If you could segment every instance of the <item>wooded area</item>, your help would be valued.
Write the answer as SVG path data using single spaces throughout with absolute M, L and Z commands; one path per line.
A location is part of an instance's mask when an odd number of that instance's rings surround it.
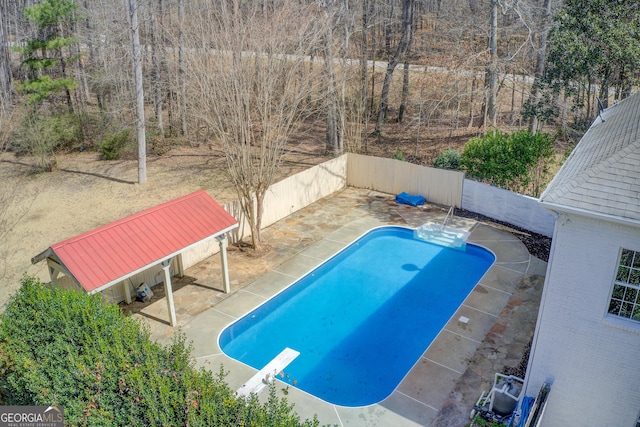
M 368 153 L 385 138 L 392 141 L 398 132 L 414 139 L 416 153 L 432 140 L 481 135 L 486 129 L 560 129 L 559 135 L 577 138 L 602 107 L 629 94 L 636 84 L 640 62 L 640 6 L 638 2 L 559 0 L 357 0 L 214 0 L 0 0 L 0 148 L 37 157 L 41 169 L 54 170 L 56 150 L 99 150 L 107 160 L 138 151 L 138 183 L 146 182 L 146 153 L 161 154 L 174 144 L 219 146 L 227 158 L 228 171 L 259 241 L 261 203 L 287 148 L 294 137 L 320 125 L 325 129 L 326 152 L 336 156 L 346 151 Z M 414 155 L 419 162 L 434 161 Z
M 292 113 L 298 119 L 326 117 L 328 151 L 363 151 L 363 122 L 373 122 L 370 131 L 383 134 L 385 120 L 424 121 L 426 128 L 436 124 L 450 127 L 524 125 L 520 114 L 525 103 L 538 119 L 550 120 L 539 101 L 546 101 L 544 107 L 565 113 L 559 120 L 587 121 L 594 115 L 593 88 L 606 107 L 609 99 L 619 99 L 631 90 L 638 63 L 638 3 L 601 0 L 592 2 L 539 0 L 509 2 L 497 0 L 458 0 L 445 3 L 432 0 L 287 1 L 277 0 L 236 1 L 168 0 L 83 0 L 1 0 L 0 5 L 0 91 L 3 119 L 27 99 L 37 114 L 58 114 L 65 109 L 77 115 L 98 114 L 104 128 L 96 137 L 132 127 L 136 120 L 135 97 L 142 92 L 150 117 L 145 123 L 152 138 L 183 136 L 192 143 L 208 143 L 221 138 L 221 130 L 212 124 L 221 117 L 205 107 L 232 101 L 219 92 L 226 73 L 247 63 L 278 62 L 310 86 L 290 87 L 302 100 L 289 107 L 308 111 L 304 114 Z M 136 59 L 134 33 L 139 35 L 143 87 L 136 90 L 132 65 Z M 541 90 L 561 84 L 572 90 L 549 92 L 553 100 L 543 100 Z M 547 41 L 553 17 L 556 29 L 551 47 Z M 567 115 L 574 100 L 583 111 Z M 252 93 L 249 102 L 274 93 Z M 532 81 L 548 78 L 531 92 Z M 404 74 L 393 79 L 396 67 Z M 552 66 L 544 67 L 547 56 Z

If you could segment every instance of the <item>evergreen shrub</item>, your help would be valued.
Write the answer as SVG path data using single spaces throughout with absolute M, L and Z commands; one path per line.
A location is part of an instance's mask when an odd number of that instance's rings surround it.
M 442 169 L 456 170 L 459 168 L 460 160 L 460 154 L 457 150 L 453 149 L 448 149 L 441 152 L 434 161 L 434 167 Z
M 129 139 L 129 131 L 130 130 L 126 129 L 111 135 L 104 138 L 101 143 L 99 149 L 102 155 L 105 160 L 116 160 L 122 157 L 124 150 Z
M 481 137 L 469 139 L 461 156 L 460 162 L 468 177 L 496 186 L 519 192 L 523 192 L 531 186 L 532 195 L 537 197 L 544 184 L 548 170 L 548 165 L 552 163 L 554 155 L 553 140 L 548 134 L 542 133 L 531 134 L 527 131 L 520 131 L 510 134 L 493 129 Z
M 10 300 L 0 318 L 0 405 L 63 405 L 66 425 L 123 426 L 318 426 L 317 419 L 301 422 L 285 399 L 276 397 L 275 385 L 271 385 L 269 396 L 264 404 L 254 395 L 248 398 L 237 397 L 225 382 L 222 367 L 216 376 L 202 368 L 196 369 L 183 335 L 178 334 L 169 345 L 163 346 L 151 340 L 148 328 L 133 318 L 124 316 L 118 306 L 105 303 L 98 294 L 93 296 L 42 285 L 36 278 L 24 277 L 19 290 Z

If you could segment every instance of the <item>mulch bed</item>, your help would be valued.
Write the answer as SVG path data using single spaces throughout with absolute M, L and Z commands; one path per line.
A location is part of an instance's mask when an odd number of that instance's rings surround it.
M 508 223 L 497 220 L 474 212 L 456 208 L 454 212 L 456 216 L 474 219 L 479 221 L 498 224 L 509 228 L 515 231 L 514 235 L 520 239 L 527 248 L 530 254 L 548 263 L 548 261 L 552 239 L 548 237 L 526 230 Z

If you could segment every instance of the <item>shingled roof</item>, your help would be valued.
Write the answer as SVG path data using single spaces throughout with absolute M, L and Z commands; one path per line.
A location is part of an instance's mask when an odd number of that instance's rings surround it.
M 593 215 L 608 217 L 618 220 L 636 222 L 640 222 L 640 94 L 634 94 L 602 112 L 594 122 L 541 196 L 539 201 L 549 209 L 577 211 Z

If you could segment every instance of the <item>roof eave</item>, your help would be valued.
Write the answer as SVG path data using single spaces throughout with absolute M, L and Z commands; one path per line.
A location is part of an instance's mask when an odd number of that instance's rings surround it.
M 553 214 L 557 214 L 560 212 L 570 214 L 574 214 L 594 219 L 609 221 L 617 224 L 635 227 L 640 227 L 640 220 L 622 217 L 614 215 L 600 213 L 585 209 L 544 201 L 542 198 L 538 201 L 545 209 Z
M 46 259 L 54 254 L 54 250 L 50 247 L 45 250 L 37 255 L 31 258 L 31 264 L 36 264 Z

